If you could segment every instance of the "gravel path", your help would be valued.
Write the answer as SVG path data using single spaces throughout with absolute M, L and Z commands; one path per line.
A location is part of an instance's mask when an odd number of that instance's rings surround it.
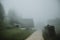
M 36 31 L 31 35 L 25 40 L 43 40 L 42 33 L 41 31 Z

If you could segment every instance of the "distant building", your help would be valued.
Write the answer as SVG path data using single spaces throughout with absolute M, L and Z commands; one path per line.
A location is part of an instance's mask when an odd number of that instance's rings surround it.
M 23 24 L 22 27 L 27 28 L 33 28 L 34 26 L 34 24 L 33 19 L 22 19 L 21 22 Z

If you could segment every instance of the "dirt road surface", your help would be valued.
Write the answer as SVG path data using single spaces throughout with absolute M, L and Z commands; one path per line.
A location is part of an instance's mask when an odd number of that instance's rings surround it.
M 36 31 L 25 40 L 44 40 L 42 36 L 42 32 L 40 31 Z

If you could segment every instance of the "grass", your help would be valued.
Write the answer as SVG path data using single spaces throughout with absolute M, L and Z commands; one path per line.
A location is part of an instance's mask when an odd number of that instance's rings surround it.
M 15 29 L 9 29 L 2 31 L 3 35 L 3 40 L 24 40 L 31 34 L 32 34 L 33 31 L 29 30 L 22 30 L 18 28 L 13 28 Z

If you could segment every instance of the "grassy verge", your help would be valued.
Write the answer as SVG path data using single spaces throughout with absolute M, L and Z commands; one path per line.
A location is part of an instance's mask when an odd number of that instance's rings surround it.
M 27 38 L 30 34 L 32 34 L 33 31 L 31 30 L 22 30 L 18 28 L 13 28 L 15 29 L 10 29 L 2 31 L 3 39 L 4 40 L 23 40 Z

